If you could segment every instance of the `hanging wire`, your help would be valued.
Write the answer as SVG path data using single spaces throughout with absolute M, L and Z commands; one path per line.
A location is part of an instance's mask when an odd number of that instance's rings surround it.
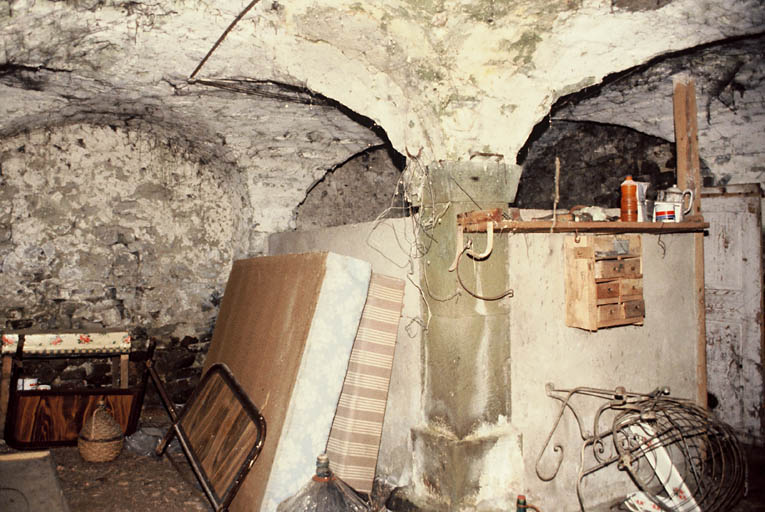
M 219 46 L 234 27 L 260 0 L 252 0 L 239 14 L 224 31 L 212 47 L 190 75 L 188 80 L 192 82 L 194 78 L 199 71 L 204 65 L 212 54 Z
M 560 168 L 560 159 L 556 155 L 555 160 L 554 190 L 553 216 L 551 225 L 550 230 L 552 234 L 557 223 L 557 209 L 560 198 L 559 190 Z

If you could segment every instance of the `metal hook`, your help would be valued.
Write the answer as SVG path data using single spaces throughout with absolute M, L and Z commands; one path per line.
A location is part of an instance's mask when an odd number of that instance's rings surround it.
M 455 259 L 448 269 L 449 273 L 456 270 L 459 262 L 460 256 L 465 253 L 475 260 L 482 260 L 487 258 L 493 252 L 494 234 L 494 226 L 492 221 L 487 224 L 487 244 L 485 249 L 482 253 L 477 253 L 472 250 L 473 243 L 471 239 L 464 243 L 464 232 L 462 224 L 457 226 L 456 252 Z
M 455 271 L 459 262 L 460 257 L 465 247 L 464 248 L 463 226 L 460 224 L 457 225 L 456 242 L 456 253 L 455 258 L 453 262 L 448 269 L 449 273 Z
M 492 253 L 493 249 L 493 238 L 494 231 L 493 222 L 489 222 L 487 225 L 487 244 L 485 249 L 482 253 L 477 254 L 470 249 L 467 252 L 468 255 L 474 259 L 478 260 L 482 260 L 488 257 Z

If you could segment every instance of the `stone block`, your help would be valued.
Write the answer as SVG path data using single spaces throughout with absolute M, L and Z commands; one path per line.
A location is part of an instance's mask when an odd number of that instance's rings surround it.
M 413 428 L 412 435 L 414 450 L 414 474 L 418 476 L 413 482 L 411 490 L 417 503 L 427 503 L 426 510 L 447 511 L 462 510 L 507 511 L 512 507 L 515 496 L 522 487 L 523 464 L 521 435 L 501 417 L 497 423 L 484 425 L 469 435 L 461 439 L 436 424 Z

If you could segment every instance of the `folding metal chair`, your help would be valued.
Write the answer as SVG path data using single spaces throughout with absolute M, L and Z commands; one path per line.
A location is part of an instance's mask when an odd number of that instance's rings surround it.
M 173 437 L 177 436 L 187 458 L 215 511 L 225 511 L 233 499 L 244 478 L 260 454 L 266 437 L 266 420 L 242 389 L 227 366 L 222 363 L 213 364 L 204 375 L 187 403 L 179 415 L 171 401 L 151 361 L 146 362 L 149 372 L 173 423 L 156 448 L 156 454 L 160 457 Z

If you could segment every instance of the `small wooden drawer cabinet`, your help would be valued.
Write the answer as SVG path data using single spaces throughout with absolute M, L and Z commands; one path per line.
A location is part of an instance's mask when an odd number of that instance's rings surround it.
M 628 235 L 582 235 L 565 237 L 565 256 L 566 325 L 589 330 L 596 331 L 600 328 L 643 323 L 645 311 L 643 296 L 642 275 L 642 252 L 641 235 L 632 234 Z

